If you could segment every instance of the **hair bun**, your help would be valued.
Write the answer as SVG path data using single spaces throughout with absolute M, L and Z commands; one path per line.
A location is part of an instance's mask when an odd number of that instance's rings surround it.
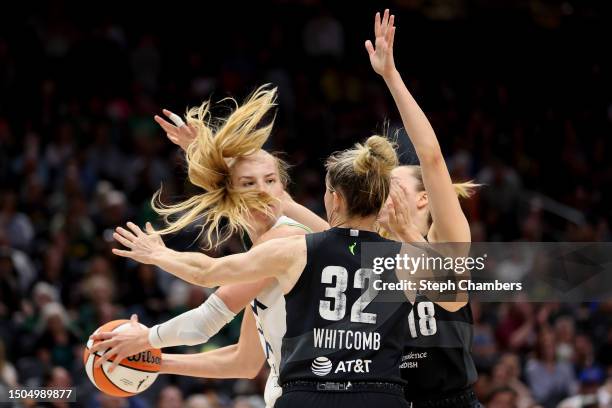
M 373 171 L 383 175 L 390 174 L 393 169 L 398 166 L 398 158 L 393 144 L 385 137 L 375 135 L 368 138 L 364 145 L 357 143 L 358 152 L 354 161 L 354 168 L 357 174 L 367 174 Z

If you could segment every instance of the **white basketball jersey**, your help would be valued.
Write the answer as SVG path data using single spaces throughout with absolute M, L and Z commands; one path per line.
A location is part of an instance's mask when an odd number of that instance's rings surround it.
M 272 408 L 276 400 L 282 393 L 282 388 L 278 385 L 279 367 L 281 359 L 281 343 L 286 331 L 286 320 L 285 299 L 281 287 L 275 279 L 274 283 L 263 289 L 251 303 L 251 307 L 256 320 L 257 327 L 262 347 L 268 363 L 270 367 L 270 373 L 266 385 L 264 396 L 267 408 Z M 299 227 L 311 232 L 308 228 L 286 216 L 281 216 L 274 225 L 273 228 L 283 225 L 290 225 Z

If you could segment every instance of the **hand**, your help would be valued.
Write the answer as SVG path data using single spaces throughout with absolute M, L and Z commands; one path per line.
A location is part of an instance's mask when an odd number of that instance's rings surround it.
M 365 41 L 365 46 L 369 56 L 371 64 L 375 72 L 385 78 L 391 75 L 396 70 L 393 55 L 393 45 L 395 32 L 394 19 L 394 15 L 389 16 L 389 10 L 386 8 L 381 22 L 380 12 L 376 13 L 374 26 L 375 40 L 375 48 L 370 40 Z
M 156 234 L 152 226 L 148 221 L 146 224 L 146 234 L 134 223 L 128 221 L 127 226 L 130 230 L 125 229 L 118 226 L 113 234 L 113 238 L 126 247 L 131 249 L 131 251 L 123 250 L 113 247 L 112 251 L 115 255 L 130 258 L 138 262 L 146 264 L 154 264 L 153 260 L 155 255 L 157 255 L 166 248 L 164 243 L 159 234 Z
M 389 197 L 383 208 L 379 217 L 379 222 L 383 227 L 393 234 L 395 238 L 404 242 L 424 242 L 424 239 L 413 222 L 409 209 L 405 203 L 409 202 L 409 194 L 407 188 L 399 182 L 392 181 Z
M 112 372 L 124 358 L 146 351 L 152 347 L 148 339 L 149 329 L 138 323 L 138 318 L 136 314 L 132 314 L 130 321 L 130 327 L 120 332 L 100 332 L 89 337 L 95 341 L 90 351 L 92 353 L 102 353 L 100 359 L 95 363 L 95 367 L 99 367 L 110 358 L 112 358 L 112 364 L 108 372 Z
M 186 151 L 191 142 L 196 139 L 196 130 L 190 125 L 183 123 L 179 116 L 168 110 L 162 109 L 163 113 L 175 123 L 175 126 L 156 114 L 153 119 L 161 126 L 166 133 L 167 138 L 172 142 Z M 180 123 L 175 122 L 177 117 Z

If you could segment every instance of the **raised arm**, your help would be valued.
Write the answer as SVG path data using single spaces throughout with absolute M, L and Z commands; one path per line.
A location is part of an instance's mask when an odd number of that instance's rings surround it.
M 433 242 L 471 242 L 469 226 L 458 200 L 435 133 L 424 113 L 408 90 L 395 66 L 393 55 L 393 46 L 395 33 L 394 16 L 389 16 L 389 10 L 385 10 L 382 20 L 379 12 L 375 17 L 375 46 L 368 40 L 365 44 L 372 66 L 376 73 L 382 76 L 391 93 L 402 118 L 403 124 L 419 158 L 423 176 L 423 182 L 428 195 L 433 224 L 429 234 L 429 240 Z
M 254 378 L 260 370 L 265 360 L 264 354 L 259 341 L 254 317 L 250 309 L 246 307 L 241 328 L 239 343 L 211 351 L 197 354 L 163 354 L 160 373 L 183 375 L 207 378 Z

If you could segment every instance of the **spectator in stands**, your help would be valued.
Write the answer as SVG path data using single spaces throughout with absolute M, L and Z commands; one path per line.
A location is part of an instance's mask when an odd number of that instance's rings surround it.
M 557 360 L 555 353 L 556 349 L 556 345 L 554 333 L 548 328 L 542 327 L 539 332 L 534 356 L 526 363 L 526 378 L 535 400 L 546 408 L 553 408 L 563 399 L 572 393 L 576 391 L 576 384 L 575 377 L 572 366 L 569 363 Z

